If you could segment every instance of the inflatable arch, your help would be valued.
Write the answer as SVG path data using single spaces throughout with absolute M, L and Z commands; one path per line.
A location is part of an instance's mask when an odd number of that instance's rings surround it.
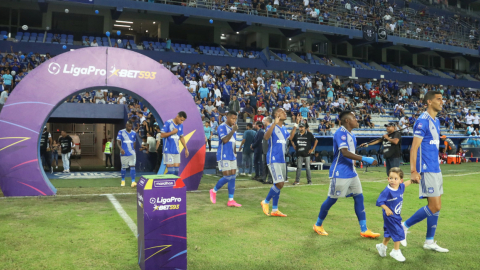
M 175 117 L 179 111 L 186 111 L 187 119 L 184 123 L 184 134 L 190 154 L 188 158 L 181 154 L 181 175 L 188 190 L 196 190 L 202 177 L 205 160 L 205 139 L 203 124 L 194 101 L 184 86 L 172 73 L 157 62 L 148 57 L 128 50 L 108 47 L 93 47 L 67 52 L 53 58 L 33 70 L 15 89 L 9 97 L 0 114 L 0 187 L 5 196 L 47 196 L 56 194 L 56 189 L 49 181 L 40 165 L 39 142 L 43 127 L 54 109 L 68 97 L 83 89 L 105 87 L 125 89 L 140 96 L 150 104 L 157 119 L 161 117 L 164 121 Z

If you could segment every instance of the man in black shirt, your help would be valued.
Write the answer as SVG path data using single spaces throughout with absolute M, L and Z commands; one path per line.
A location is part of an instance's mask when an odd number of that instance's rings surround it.
M 373 145 L 377 144 L 381 142 L 383 143 L 383 156 L 386 161 L 386 172 L 388 177 L 389 170 L 393 167 L 400 167 L 401 149 L 401 136 L 400 132 L 395 132 L 395 123 L 391 122 L 385 125 L 387 133 L 381 138 L 371 143 L 364 143 L 358 147 L 368 147 L 369 145 Z
M 58 139 L 59 143 L 61 147 L 62 159 L 64 169 L 63 173 L 69 173 L 70 171 L 70 159 L 72 143 L 72 139 L 65 131 L 61 131 L 61 135 Z
M 299 125 L 299 133 L 296 133 L 292 141 L 292 145 L 296 152 L 297 158 L 297 166 L 296 179 L 293 184 L 296 185 L 300 184 L 300 176 L 302 169 L 303 162 L 305 162 L 305 166 L 306 170 L 308 184 L 311 184 L 310 158 L 310 156 L 314 151 L 317 145 L 317 141 L 311 132 L 307 131 L 306 128 L 305 123 L 301 122 Z

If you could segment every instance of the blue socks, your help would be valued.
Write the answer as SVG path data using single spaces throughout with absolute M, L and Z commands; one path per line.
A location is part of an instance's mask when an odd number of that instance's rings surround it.
M 440 211 L 439 211 L 430 216 L 428 216 L 427 219 L 427 227 L 426 240 L 431 240 L 433 241 L 436 230 Z
M 281 191 L 274 185 L 273 185 L 268 194 L 265 200 L 265 204 L 266 203 L 268 204 L 273 197 L 278 193 Z M 277 201 L 278 203 L 278 200 Z
M 130 167 L 130 175 L 132 179 L 132 182 L 135 182 L 136 172 L 135 167 Z
M 363 194 L 353 195 L 354 202 L 355 212 L 357 216 L 361 230 L 361 232 L 365 232 L 367 230 L 366 221 L 366 215 L 364 207 L 364 198 Z
M 404 224 L 408 228 L 423 220 L 429 216 L 432 216 L 433 214 L 428 207 L 429 206 L 425 206 L 421 208 L 413 215 L 407 220 L 406 220 Z
M 229 177 L 228 186 L 229 200 L 233 200 L 234 195 L 235 191 L 235 183 L 236 175 L 232 175 L 230 176 Z
M 174 167 L 167 167 L 167 174 L 175 174 Z
M 281 191 L 279 188 L 278 191 L 276 195 L 274 197 L 273 195 L 272 206 L 272 212 L 274 212 L 278 210 L 278 204 L 279 198 Z
M 214 188 L 215 193 L 216 192 L 227 183 L 230 181 L 230 176 L 223 176 L 217 183 Z
M 427 227 L 426 240 L 431 240 L 433 241 L 436 230 L 437 225 L 440 211 L 433 213 L 432 213 L 427 204 L 427 206 L 421 208 L 411 217 L 404 223 L 407 228 L 409 228 L 419 222 L 425 219 L 426 217 L 427 221 Z
M 125 180 L 126 170 L 125 168 L 121 168 L 121 176 L 123 182 Z
M 174 173 L 173 174 L 177 176 L 179 176 L 179 167 L 173 167 L 174 171 Z
M 322 226 L 323 222 L 323 221 L 326 217 L 330 208 L 336 203 L 337 199 L 334 199 L 329 196 L 327 198 L 322 205 L 319 213 L 317 221 L 316 226 Z

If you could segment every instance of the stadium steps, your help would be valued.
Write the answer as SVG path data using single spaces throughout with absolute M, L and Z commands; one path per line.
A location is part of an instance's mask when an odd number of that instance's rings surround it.
M 308 63 L 296 54 L 294 53 L 289 53 L 288 56 L 289 57 L 294 61 L 298 63 L 302 63 L 304 64 Z
M 422 76 L 424 75 L 414 69 L 406 65 L 404 65 L 402 67 L 404 70 L 408 70 L 411 74 L 416 75 Z
M 379 71 L 389 72 L 389 71 L 380 65 L 375 62 L 372 62 L 368 63 L 372 66 L 373 66 Z
M 479 81 L 471 76 L 469 75 L 471 74 L 464 74 L 463 77 L 464 78 L 467 80 L 472 81 Z
M 448 79 L 452 79 L 452 77 L 437 69 L 433 69 L 432 71 L 437 73 L 440 77 Z
M 350 65 L 346 64 L 345 62 L 338 58 L 332 56 L 327 58 L 329 59 L 337 66 L 350 68 Z
M 360 66 L 364 69 L 369 70 L 371 70 L 371 68 L 365 65 L 361 62 L 357 60 L 353 60 L 355 63 L 356 64 Z
M 269 52 L 270 58 L 269 60 L 272 61 L 283 61 L 281 57 L 279 57 L 276 53 L 271 50 L 267 51 Z

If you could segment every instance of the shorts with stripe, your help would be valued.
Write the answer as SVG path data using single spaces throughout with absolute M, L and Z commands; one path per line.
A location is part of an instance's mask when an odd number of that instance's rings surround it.
M 128 156 L 121 156 L 121 162 L 122 168 L 124 168 L 135 167 L 136 163 L 136 155 L 132 155 Z
M 356 176 L 352 178 L 330 178 L 331 182 L 330 183 L 329 190 L 327 195 L 333 198 L 345 197 L 349 195 L 355 195 L 360 194 L 363 192 L 359 177 L 357 176 Z
M 443 177 L 441 172 L 437 173 L 427 172 L 423 172 L 425 173 L 420 173 L 421 179 L 419 187 L 419 198 L 434 197 L 438 197 L 443 194 Z
M 178 164 L 180 163 L 180 154 L 172 154 L 164 153 L 163 156 L 163 160 L 165 165 L 169 165 Z
M 286 163 L 271 163 L 267 165 L 270 171 L 273 181 L 274 184 L 284 182 L 286 178 Z
M 405 233 L 403 228 L 401 224 L 402 219 L 399 219 L 387 216 L 386 217 L 384 213 L 384 237 L 386 238 L 390 237 L 395 242 L 401 241 L 405 239 Z
M 218 165 L 219 171 L 226 171 L 233 170 L 237 170 L 237 161 L 235 160 L 219 160 L 221 161 L 217 161 Z

